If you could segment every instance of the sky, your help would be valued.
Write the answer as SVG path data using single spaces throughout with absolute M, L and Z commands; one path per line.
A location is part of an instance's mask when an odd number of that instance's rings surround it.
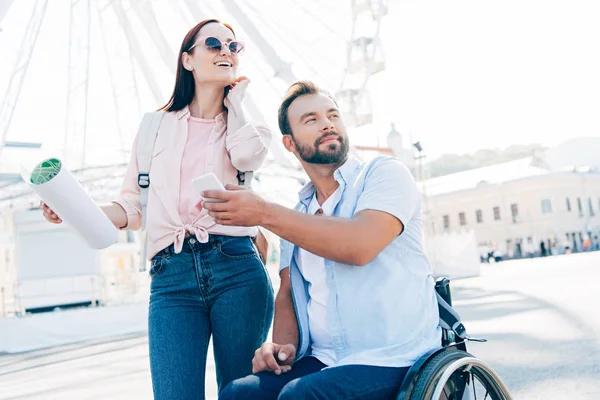
M 387 20 L 394 21 L 386 32 L 386 56 L 389 61 L 388 76 L 387 108 L 381 108 L 383 114 L 394 115 L 398 126 L 420 140 L 432 157 L 445 152 L 464 153 L 481 148 L 506 147 L 512 144 L 540 143 L 551 146 L 573 137 L 600 135 L 600 23 L 600 2 L 579 0 L 508 0 L 498 1 L 396 1 Z
M 420 140 L 430 161 L 445 153 L 469 153 L 481 148 L 504 148 L 513 144 L 539 143 L 549 146 L 580 136 L 600 136 L 600 23 L 600 1 L 510 0 L 491 2 L 470 0 L 444 1 L 414 1 L 392 0 L 379 28 L 386 69 L 367 80 L 375 123 L 350 131 L 353 144 L 383 145 L 392 122 L 406 142 Z M 90 74 L 87 118 L 86 157 L 99 164 L 125 161 L 142 111 L 152 110 L 168 100 L 174 77 L 158 52 L 155 40 L 144 29 L 127 1 L 122 2 L 161 95 L 162 102 L 156 101 L 135 61 L 112 9 L 106 7 L 107 1 L 97 0 L 92 6 Z M 49 0 L 45 19 L 27 71 L 7 137 L 14 141 L 42 141 L 45 147 L 62 149 L 66 143 L 79 158 L 81 154 L 85 92 L 76 84 L 82 80 L 85 63 L 80 56 L 69 69 L 69 2 Z M 340 88 L 352 20 L 350 0 L 293 1 L 237 0 L 240 7 L 285 63 L 290 63 L 295 77 L 312 79 L 334 93 Z M 276 129 L 276 109 L 286 86 L 248 33 L 239 28 L 239 37 L 248 43 L 240 73 L 251 77 L 250 96 L 266 120 Z M 30 0 L 16 0 L 0 24 L 0 51 L 4 56 L 0 64 L 0 94 L 6 92 L 34 2 Z M 158 0 L 150 2 L 171 53 L 176 53 L 183 35 L 197 20 L 186 7 L 186 0 Z M 243 25 L 232 16 L 226 2 L 210 0 L 201 3 L 205 14 L 216 15 L 238 27 Z M 68 101 L 69 70 L 74 88 Z M 6 149 L 0 163 L 10 155 Z M 71 133 L 65 142 L 65 130 Z M 76 39 L 72 48 L 79 49 Z M 85 30 L 80 24 L 74 29 Z

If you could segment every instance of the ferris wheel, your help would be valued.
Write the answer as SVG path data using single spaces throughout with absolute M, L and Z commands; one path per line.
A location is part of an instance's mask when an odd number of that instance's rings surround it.
M 345 107 L 347 125 L 358 127 L 372 123 L 373 119 L 373 111 L 368 84 L 371 77 L 385 69 L 385 59 L 380 34 L 382 21 L 388 11 L 387 0 L 351 0 L 352 14 L 352 21 L 351 36 L 347 43 L 347 63 L 337 96 Z
M 385 0 L 333 0 L 324 3 L 317 0 L 290 0 L 278 2 L 257 2 L 249 0 L 228 0 L 204 2 L 185 0 L 72 0 L 58 3 L 45 0 L 6 1 L 0 2 L 0 28 L 4 18 L 12 16 L 14 8 L 25 8 L 26 23 L 10 75 L 5 96 L 0 105 L 0 162 L 6 147 L 36 147 L 36 143 L 21 141 L 15 124 L 18 120 L 18 111 L 29 106 L 24 98 L 25 88 L 37 62 L 36 55 L 40 47 L 49 46 L 45 33 L 62 28 L 60 39 L 50 46 L 62 46 L 62 70 L 51 77 L 65 80 L 53 94 L 59 103 L 65 105 L 55 114 L 60 114 L 61 136 L 54 144 L 59 147 L 71 170 L 82 171 L 102 164 L 91 159 L 92 153 L 105 142 L 111 144 L 111 158 L 107 155 L 105 165 L 126 164 L 140 117 L 143 112 L 161 106 L 168 96 L 175 73 L 176 45 L 187 29 L 198 21 L 215 16 L 232 23 L 253 51 L 246 52 L 244 66 L 254 82 L 246 98 L 246 106 L 253 119 L 276 125 L 276 109 L 282 94 L 291 83 L 299 79 L 313 79 L 335 93 L 350 128 L 370 124 L 373 114 L 368 85 L 370 77 L 386 68 L 379 32 L 383 17 L 388 13 Z M 276 138 L 271 146 L 272 164 L 295 166 Z M 0 185 L 19 181 L 16 175 L 9 181 L 0 179 Z M 337 18 L 325 18 L 330 13 Z M 111 121 L 110 127 L 102 125 Z

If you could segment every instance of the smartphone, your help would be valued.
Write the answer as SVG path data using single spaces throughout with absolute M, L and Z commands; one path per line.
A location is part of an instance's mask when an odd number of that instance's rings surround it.
M 226 190 L 222 183 L 219 180 L 214 173 L 211 172 L 195 178 L 192 181 L 193 185 L 197 192 L 201 194 L 203 191 L 210 190 Z M 210 199 L 206 198 L 203 200 L 206 202 L 223 202 L 223 200 Z

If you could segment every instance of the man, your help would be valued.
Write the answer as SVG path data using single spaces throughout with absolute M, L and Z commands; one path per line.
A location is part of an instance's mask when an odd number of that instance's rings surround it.
M 297 157 L 311 180 L 299 193 L 300 202 L 294 211 L 267 201 L 254 193 L 230 186 L 228 191 L 207 191 L 204 198 L 217 198 L 225 202 L 204 204 L 217 223 L 224 225 L 262 226 L 282 237 L 280 274 L 281 284 L 276 300 L 272 342 L 263 344 L 253 359 L 253 375 L 234 381 L 221 392 L 220 399 L 393 399 L 409 367 L 423 354 L 441 345 L 441 338 L 437 303 L 430 266 L 422 248 L 422 214 L 420 196 L 411 174 L 403 164 L 391 157 L 380 157 L 365 164 L 348 155 L 348 137 L 335 100 L 310 82 L 300 81 L 291 86 L 279 110 L 279 123 L 285 148 Z

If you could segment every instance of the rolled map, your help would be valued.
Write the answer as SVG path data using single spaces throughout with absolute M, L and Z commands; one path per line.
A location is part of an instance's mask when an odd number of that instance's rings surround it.
M 49 181 L 56 176 L 61 169 L 62 164 L 59 159 L 54 158 L 50 158 L 52 159 L 45 160 L 40 163 L 36 165 L 31 173 L 30 179 L 30 183 L 37 185 L 45 183 Z
M 59 217 L 69 227 L 93 249 L 103 249 L 115 243 L 118 237 L 118 231 L 101 209 L 85 191 L 81 185 L 62 163 L 58 158 L 48 158 L 36 164 L 31 170 L 22 169 L 22 178 Z

